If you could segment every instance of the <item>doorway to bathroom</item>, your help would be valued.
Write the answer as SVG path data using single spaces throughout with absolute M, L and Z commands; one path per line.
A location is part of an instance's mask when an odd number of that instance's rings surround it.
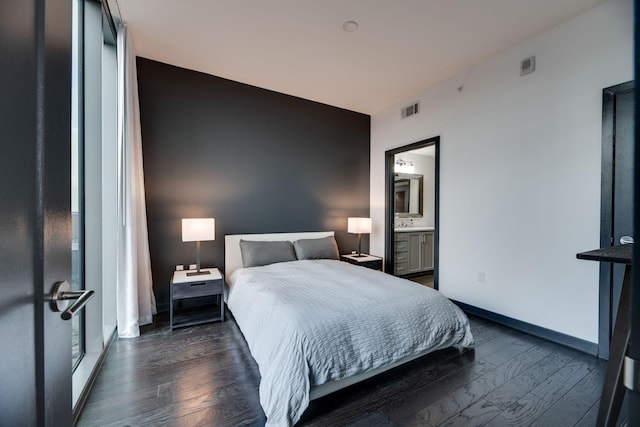
M 439 196 L 439 136 L 437 136 L 391 150 L 385 152 L 386 183 L 385 188 L 386 196 L 385 255 L 385 271 L 397 276 L 403 277 L 438 290 Z

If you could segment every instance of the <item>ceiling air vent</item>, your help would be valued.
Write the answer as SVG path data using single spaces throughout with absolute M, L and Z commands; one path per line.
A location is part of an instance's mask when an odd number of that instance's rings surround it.
M 403 119 L 416 114 L 419 112 L 419 102 L 416 102 L 416 103 L 403 107 L 401 113 Z

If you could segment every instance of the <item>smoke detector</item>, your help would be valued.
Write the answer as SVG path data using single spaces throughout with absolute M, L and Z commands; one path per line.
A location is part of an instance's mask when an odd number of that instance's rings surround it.
M 343 30 L 346 32 L 355 32 L 358 28 L 358 24 L 356 21 L 350 20 L 343 23 Z

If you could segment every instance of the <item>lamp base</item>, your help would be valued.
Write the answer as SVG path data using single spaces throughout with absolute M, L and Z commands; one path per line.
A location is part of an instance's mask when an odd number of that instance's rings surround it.
M 355 257 L 365 257 L 368 255 L 364 254 L 355 254 L 351 256 Z
M 210 271 L 202 270 L 204 271 L 200 271 L 188 272 L 185 274 L 188 276 L 193 276 L 206 275 L 211 274 Z

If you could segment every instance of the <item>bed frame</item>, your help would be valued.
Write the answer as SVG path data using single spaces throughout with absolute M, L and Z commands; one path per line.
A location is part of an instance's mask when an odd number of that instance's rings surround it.
M 321 238 L 335 235 L 333 231 L 327 231 L 325 232 L 278 233 L 260 234 L 225 235 L 225 283 L 229 283 L 228 280 L 232 273 L 243 266 L 240 248 L 240 240 L 255 241 L 295 241 L 301 239 L 306 239 Z M 314 400 L 344 388 L 362 381 L 416 359 L 430 353 L 430 351 L 411 356 L 396 362 L 390 365 L 337 381 L 333 381 L 311 388 L 310 393 L 310 400 Z

